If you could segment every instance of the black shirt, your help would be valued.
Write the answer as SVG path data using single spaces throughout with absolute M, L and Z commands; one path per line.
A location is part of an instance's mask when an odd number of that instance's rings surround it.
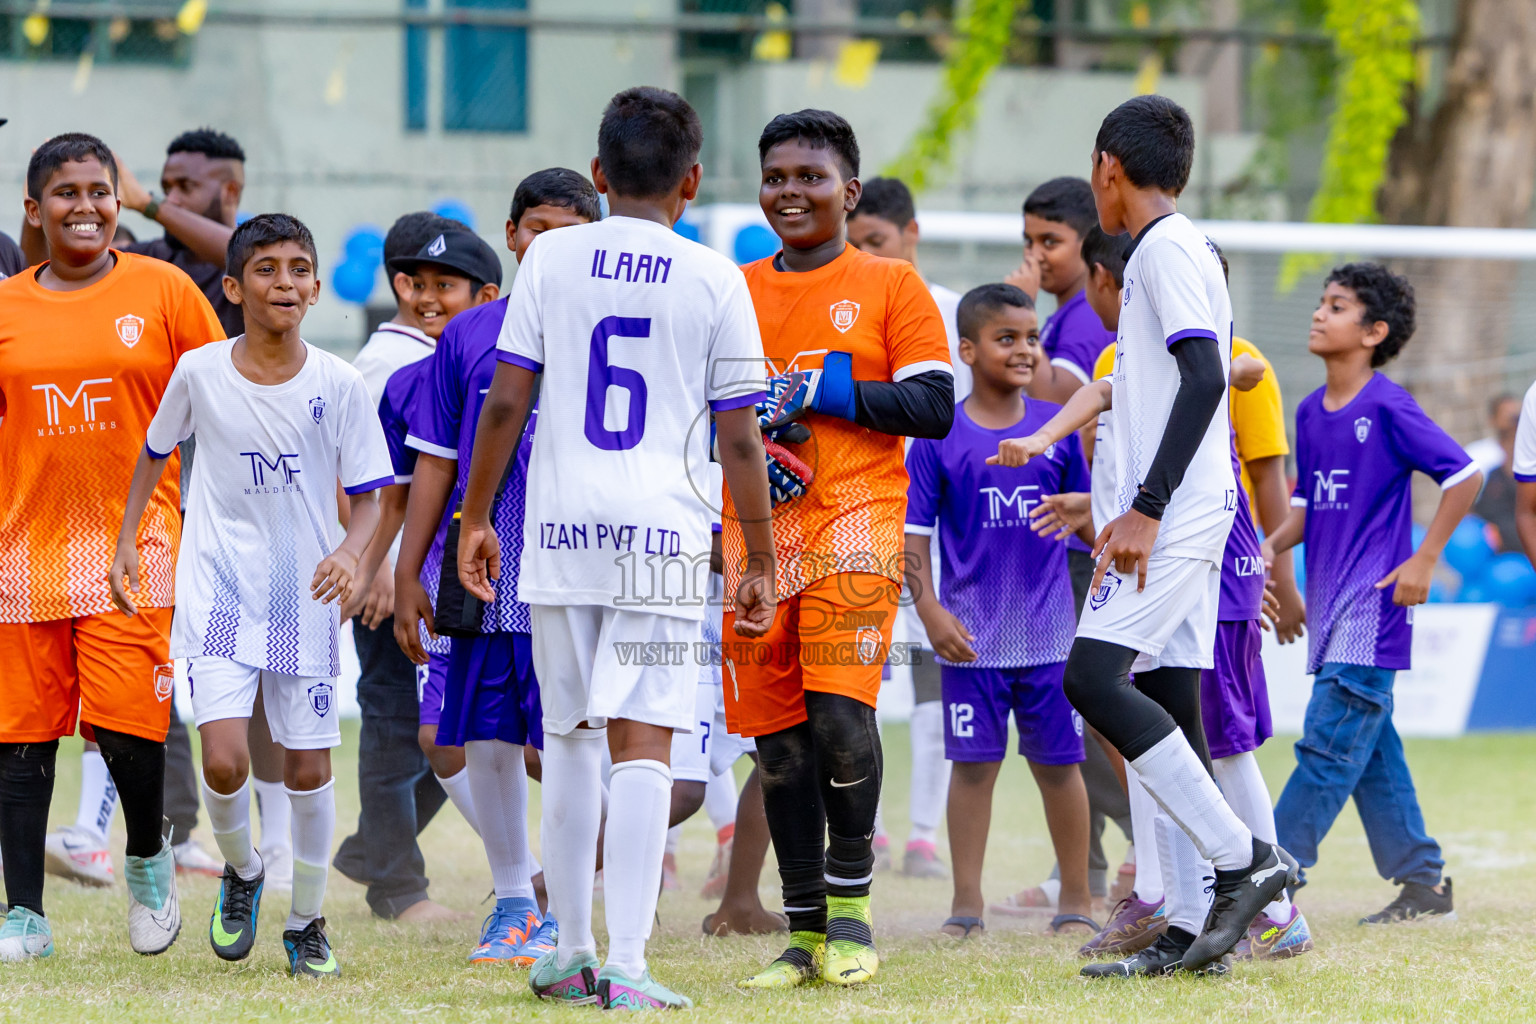
M 21 250 L 16 242 L 4 232 L 0 232 L 0 279 L 18 274 L 26 268 L 26 261 Z
M 133 243 L 125 247 L 125 251 L 144 255 L 173 264 L 185 272 L 206 296 L 228 337 L 233 338 L 244 332 L 243 316 L 239 306 L 229 302 L 223 291 L 224 266 L 206 262 L 175 238 L 168 234 L 159 239 Z
M 1473 512 L 1494 526 L 1499 534 L 1499 552 L 1520 552 L 1522 548 L 1516 522 L 1516 509 L 1517 485 L 1506 464 L 1488 474 L 1483 490 L 1474 507 Z

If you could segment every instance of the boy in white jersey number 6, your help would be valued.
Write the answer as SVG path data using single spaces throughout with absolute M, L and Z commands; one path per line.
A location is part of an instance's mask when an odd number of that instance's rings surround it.
M 238 227 L 230 240 L 225 291 L 243 309 L 246 330 L 242 337 L 209 345 L 183 358 L 173 373 L 136 465 L 110 576 L 115 604 L 132 616 L 139 578 L 136 530 L 170 451 L 194 432 L 198 440 L 177 574 L 171 653 L 187 660 L 194 716 L 202 739 L 205 804 L 226 867 L 209 928 L 209 942 L 221 960 L 244 960 L 255 940 L 265 870 L 250 838 L 247 726 L 260 687 L 272 736 L 285 750 L 284 780 L 292 808 L 294 867 L 292 906 L 283 935 L 291 974 L 324 977 L 340 973 L 320 916 L 336 816 L 330 750 L 340 743 L 335 679 L 339 672 L 339 610 L 353 592 L 358 562 L 379 521 L 375 490 L 394 481 L 383 432 L 360 374 L 346 362 L 301 340 L 299 323 L 319 293 L 315 244 L 306 226 L 290 216 L 267 213 Z M 333 548 L 338 483 L 350 497 L 351 516 L 344 540 Z

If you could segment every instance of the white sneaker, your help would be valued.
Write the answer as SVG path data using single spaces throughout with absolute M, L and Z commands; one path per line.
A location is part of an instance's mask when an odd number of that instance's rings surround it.
M 21 907 L 12 907 L 6 916 L 0 930 L 0 962 L 20 962 L 30 959 L 50 956 L 54 949 L 49 922 L 40 915 Z
M 286 845 L 265 849 L 257 849 L 264 866 L 265 874 L 265 887 L 269 890 L 291 891 L 293 880 L 293 856 L 291 847 Z M 222 863 L 219 872 L 222 874 Z
M 216 877 L 222 876 L 224 866 L 222 860 L 217 860 L 208 853 L 194 839 L 188 839 L 172 846 L 176 872 Z
M 92 833 L 73 825 L 67 825 L 48 835 L 45 842 L 45 864 L 47 872 L 85 885 L 97 887 L 112 887 L 115 883 L 115 871 L 109 848 Z
M 174 943 L 182 926 L 175 875 L 176 869 L 173 848 L 166 844 L 154 857 L 144 858 L 129 856 L 125 858 L 125 874 L 130 896 L 128 918 L 130 944 L 135 951 L 144 955 L 154 955 L 164 952 Z

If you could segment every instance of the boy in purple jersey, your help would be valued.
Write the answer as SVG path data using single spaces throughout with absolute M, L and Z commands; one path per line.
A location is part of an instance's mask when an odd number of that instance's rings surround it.
M 524 486 L 538 414 L 531 410 L 515 465 L 493 510 L 494 520 L 508 538 L 507 573 L 492 586 L 497 597 L 483 606 L 480 635 L 453 640 L 445 672 L 435 740 L 438 746 L 463 747 L 475 817 L 491 868 L 497 902 L 470 957 L 471 962 L 528 964 L 555 947 L 556 921 L 540 912 L 532 879 L 538 868 L 528 843 L 525 745 L 542 748 L 542 717 L 533 666 L 529 609 L 515 598 L 524 509 Z M 421 624 L 433 632 L 432 605 L 422 578 L 435 580 L 441 568 L 449 512 L 463 495 L 483 399 L 496 368 L 496 346 L 508 302 L 505 298 L 464 311 L 450 321 L 432 358 L 429 376 L 410 410 L 407 445 L 418 453 L 396 573 L 396 639 L 415 664 L 431 665 L 420 639 Z M 535 220 L 546 230 L 597 219 L 599 203 L 591 184 L 573 171 L 552 168 L 524 179 L 515 193 L 507 231 L 508 244 L 520 260 L 536 237 Z
M 1053 932 L 1075 925 L 1095 931 L 1088 880 L 1088 798 L 1078 766 L 1084 756 L 1081 720 L 1062 692 L 1062 671 L 1075 627 L 1065 548 L 1031 529 L 1031 511 L 1047 495 L 1088 489 L 1088 470 L 1075 434 L 1018 469 L 987 465 L 1001 438 L 1029 435 L 1061 408 L 1054 403 L 1025 399 L 1024 392 L 1042 358 L 1032 300 L 1012 284 L 989 284 L 970 290 L 959 305 L 960 354 L 973 373 L 973 393 L 956 407 L 955 427 L 944 441 L 915 439 L 907 459 L 909 483 L 905 550 L 915 606 L 941 662 L 946 755 L 954 763 L 947 815 L 955 880 L 952 913 L 941 930 L 960 938 L 983 930 L 981 878 L 995 782 L 1006 750 L 1010 710 L 1020 731 L 1020 747 L 1040 788 L 1061 874 L 1061 889 Z M 936 523 L 940 541 L 943 597 L 935 593 L 929 556 Z M 997 615 L 998 608 L 1021 610 L 1021 615 Z
M 1388 923 L 1453 912 L 1451 879 L 1442 877 L 1443 857 L 1438 843 L 1428 836 L 1400 740 L 1391 721 L 1395 672 L 1411 667 L 1412 607 L 1425 602 L 1438 555 L 1479 492 L 1482 476 L 1464 450 L 1424 413 L 1408 392 L 1376 371 L 1399 353 L 1415 331 L 1415 297 L 1410 283 L 1377 263 L 1351 263 L 1330 273 L 1309 333 L 1308 348 L 1326 362 L 1326 384 L 1303 400 L 1297 410 L 1297 480 L 1290 518 L 1263 545 L 1266 560 L 1304 540 L 1310 629 L 1308 671 L 1316 675 L 1293 770 L 1274 812 L 1282 842 L 1305 868 L 1317 863 L 1319 844 L 1349 797 L 1354 796 L 1379 874 L 1403 887 L 1396 899 L 1361 924 Z M 1415 470 L 1431 477 L 1443 487 L 1439 506 L 1419 549 L 1412 551 L 1411 477 Z

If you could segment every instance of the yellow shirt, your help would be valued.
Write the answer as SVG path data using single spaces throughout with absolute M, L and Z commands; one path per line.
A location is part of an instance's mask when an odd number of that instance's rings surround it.
M 1241 468 L 1242 483 L 1249 499 L 1250 509 L 1254 509 L 1253 486 L 1247 466 L 1250 461 L 1289 453 L 1281 391 L 1273 368 L 1257 347 L 1243 338 L 1235 337 L 1231 356 L 1248 355 L 1264 363 L 1266 372 L 1259 384 L 1248 392 L 1231 389 L 1229 399 L 1230 413 L 1236 437 L 1236 446 Z M 1093 377 L 1096 381 L 1107 376 L 1114 370 L 1115 345 L 1111 343 L 1101 352 L 1094 366 Z

